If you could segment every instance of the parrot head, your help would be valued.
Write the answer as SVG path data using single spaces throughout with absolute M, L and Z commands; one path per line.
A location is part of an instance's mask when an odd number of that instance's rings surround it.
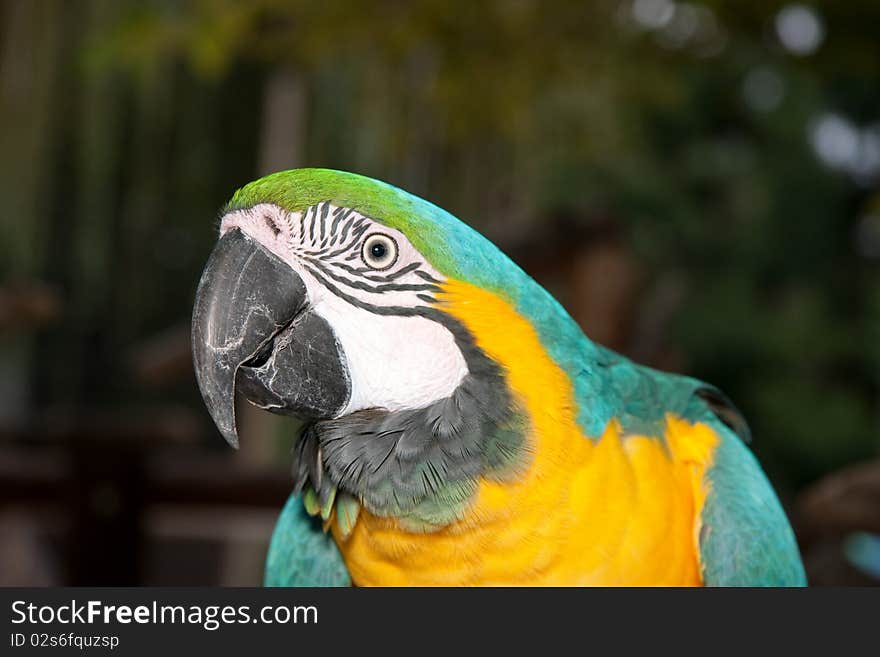
M 275 173 L 241 188 L 222 212 L 218 241 L 205 268 L 196 295 L 191 327 L 195 372 L 206 406 L 222 435 L 235 447 L 238 443 L 234 406 L 236 392 L 258 407 L 305 420 L 305 428 L 294 445 L 294 486 L 312 494 L 322 508 L 332 506 L 337 492 L 380 515 L 417 517 L 421 523 L 440 524 L 473 492 L 477 477 L 499 475 L 524 460 L 522 414 L 505 382 L 505 367 L 486 354 L 468 327 L 449 310 L 450 285 L 503 290 L 531 280 L 486 239 L 442 209 L 390 185 L 350 173 L 319 169 L 303 169 Z

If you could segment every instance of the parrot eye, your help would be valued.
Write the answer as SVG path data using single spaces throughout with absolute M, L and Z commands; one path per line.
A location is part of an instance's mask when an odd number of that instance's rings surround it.
M 370 267 L 377 270 L 384 270 L 389 268 L 396 262 L 398 255 L 398 248 L 394 239 L 386 235 L 377 233 L 370 236 L 364 241 L 361 254 L 364 262 Z

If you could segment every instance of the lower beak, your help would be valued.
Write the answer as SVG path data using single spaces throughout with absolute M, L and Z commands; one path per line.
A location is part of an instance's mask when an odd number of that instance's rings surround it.
M 350 385 L 343 354 L 328 323 L 310 309 L 305 283 L 292 268 L 253 239 L 236 229 L 223 234 L 212 252 L 197 289 L 192 320 L 192 346 L 196 378 L 208 411 L 224 438 L 234 447 L 238 446 L 234 407 L 236 385 L 251 403 L 271 411 L 311 419 L 333 418 L 343 409 L 350 396 Z

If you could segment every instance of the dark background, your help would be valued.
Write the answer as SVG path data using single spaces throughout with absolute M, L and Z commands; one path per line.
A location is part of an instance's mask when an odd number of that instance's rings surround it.
M 813 584 L 880 584 L 880 119 L 880 5 L 874 0 L 797 4 L 748 0 L 732 3 L 661 0 L 450 2 L 446 1 L 4 0 L 0 10 L 0 584 L 259 584 L 268 535 L 289 488 L 290 422 L 242 407 L 242 452 L 228 450 L 201 405 L 190 366 L 188 326 L 194 288 L 216 236 L 217 213 L 235 188 L 265 172 L 298 166 L 327 166 L 378 177 L 434 201 L 488 235 L 560 299 L 592 338 L 649 365 L 702 377 L 724 389 L 750 418 L 755 448 L 792 518 Z

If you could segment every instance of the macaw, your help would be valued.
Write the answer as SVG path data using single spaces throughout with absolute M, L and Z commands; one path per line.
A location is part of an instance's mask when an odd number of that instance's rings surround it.
M 293 493 L 282 511 L 269 545 L 265 584 L 278 586 L 415 585 L 805 585 L 805 576 L 794 535 L 772 487 L 747 446 L 748 426 L 722 392 L 699 380 L 643 367 L 589 340 L 561 305 L 489 240 L 441 208 L 386 183 L 350 173 L 323 169 L 298 169 L 271 174 L 239 189 L 222 212 L 219 235 L 196 292 L 191 331 L 195 371 L 207 408 L 223 437 L 237 447 L 234 401 L 236 391 L 261 409 L 297 417 L 305 423 L 293 442 Z

